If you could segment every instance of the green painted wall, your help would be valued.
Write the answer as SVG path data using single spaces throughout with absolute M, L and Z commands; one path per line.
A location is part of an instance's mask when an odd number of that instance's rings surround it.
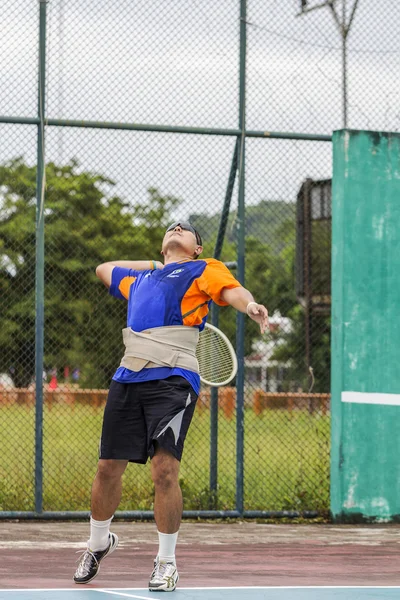
M 335 132 L 333 138 L 332 254 L 332 414 L 331 479 L 331 512 L 335 521 L 356 520 L 400 520 L 400 134 L 347 130 Z M 342 392 L 362 392 L 357 398 L 359 402 L 343 402 L 347 395 Z

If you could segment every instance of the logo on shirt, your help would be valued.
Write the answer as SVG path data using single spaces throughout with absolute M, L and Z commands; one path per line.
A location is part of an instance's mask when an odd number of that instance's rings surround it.
M 168 277 L 179 277 L 179 275 L 177 275 L 185 270 L 181 268 L 182 269 L 177 269 L 172 272 L 172 273 L 167 276 Z

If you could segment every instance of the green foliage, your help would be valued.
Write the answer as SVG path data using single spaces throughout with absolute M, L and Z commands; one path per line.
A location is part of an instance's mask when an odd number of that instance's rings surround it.
M 57 368 L 59 380 L 64 366 L 80 367 L 82 387 L 106 388 L 121 356 L 121 329 L 125 326 L 126 304 L 109 297 L 95 275 L 96 265 L 109 260 L 124 259 L 158 258 L 164 232 L 180 202 L 178 198 L 162 194 L 155 188 L 148 189 L 148 199 L 145 204 L 135 205 L 113 194 L 113 182 L 104 176 L 81 170 L 75 160 L 64 166 L 49 163 L 46 168 L 45 253 L 45 365 L 46 369 Z M 32 379 L 35 368 L 35 269 L 36 169 L 25 164 L 22 159 L 15 159 L 0 166 L 0 294 L 3 301 L 0 334 L 0 373 L 14 366 L 14 382 L 19 387 L 26 387 Z M 286 202 L 265 200 L 246 209 L 246 228 L 245 283 L 258 302 L 266 304 L 271 315 L 276 310 L 293 320 L 293 332 L 284 335 L 285 343 L 276 350 L 275 358 L 292 364 L 288 386 L 305 386 L 308 378 L 304 359 L 305 351 L 304 314 L 295 297 L 295 205 Z M 315 319 L 313 331 L 313 364 L 318 388 L 326 392 L 329 370 L 329 319 Z M 318 259 L 313 268 L 322 288 L 326 288 L 330 271 L 323 268 L 330 260 L 329 223 L 323 222 L 313 234 L 314 252 Z M 204 241 L 204 256 L 213 256 L 221 214 L 196 214 L 189 217 L 201 233 Z M 222 250 L 221 261 L 237 260 L 235 212 L 229 214 L 227 233 Z M 235 344 L 237 314 L 232 308 L 220 310 L 220 325 Z M 246 319 L 245 354 L 251 353 L 253 341 L 261 337 L 256 323 Z
M 285 220 L 287 215 L 293 212 L 293 207 L 288 207 L 287 203 L 271 201 L 271 208 L 268 202 L 262 201 L 257 207 L 251 206 L 247 210 L 251 217 L 246 225 L 250 228 L 245 241 L 245 284 L 259 303 L 266 305 L 271 315 L 276 310 L 280 311 L 282 315 L 286 315 L 297 303 L 295 294 L 294 275 L 295 224 L 293 219 Z M 220 214 L 212 216 L 198 214 L 191 216 L 191 222 L 195 223 L 204 238 L 204 253 L 207 257 L 213 254 L 216 241 Z M 234 345 L 236 334 L 236 311 L 228 307 L 219 312 L 220 325 Z M 254 340 L 261 337 L 258 325 L 249 319 L 246 323 L 245 346 L 245 354 L 251 353 L 251 347 Z M 236 243 L 230 240 L 231 235 L 226 236 L 222 249 L 221 260 L 225 262 L 237 261 Z M 268 221 L 273 214 L 272 224 Z M 233 222 L 233 214 L 229 218 Z M 258 224 L 255 217 L 259 217 Z M 275 228 L 271 234 L 271 227 Z
M 45 248 L 45 365 L 49 368 L 56 367 L 60 370 L 66 365 L 80 368 L 82 375 L 81 385 L 89 387 L 106 387 L 118 363 L 121 352 L 121 330 L 125 322 L 126 305 L 110 297 L 94 275 L 97 264 L 114 259 L 157 258 L 170 212 L 179 204 L 179 200 L 171 196 L 161 196 L 155 188 L 150 189 L 148 203 L 135 207 L 112 194 L 113 182 L 103 176 L 80 171 L 77 162 L 73 161 L 63 167 L 50 162 L 46 168 Z M 36 169 L 25 164 L 22 159 L 16 159 L 0 167 L 0 184 L 2 191 L 0 211 L 0 293 L 7 301 L 2 312 L 2 326 L 0 330 L 0 371 L 7 371 L 11 364 L 15 370 L 14 381 L 19 388 L 28 385 L 34 375 L 35 347 L 35 199 Z
M 314 294 L 326 295 L 330 295 L 331 291 L 331 219 L 324 220 L 316 220 L 312 222 L 312 230 L 311 237 L 312 241 L 311 254 L 312 285 Z
M 259 204 L 246 206 L 246 219 L 245 223 L 246 235 L 257 239 L 259 242 L 268 244 L 273 254 L 277 254 L 284 248 L 285 243 L 282 237 L 282 223 L 294 222 L 295 214 L 295 204 L 278 200 L 262 200 Z M 207 242 L 216 239 L 219 226 L 220 217 L 220 213 L 209 215 L 200 213 L 190 215 L 190 220 L 193 224 L 202 234 L 203 240 Z M 227 242 L 235 243 L 237 225 L 236 212 L 232 211 L 229 215 L 226 232 L 226 238 Z
M 305 329 L 304 312 L 301 306 L 297 304 L 288 314 L 292 322 L 293 328 L 291 332 L 284 334 L 285 344 L 276 347 L 273 356 L 275 360 L 290 364 L 284 391 L 299 387 L 301 391 L 307 392 L 312 387 L 312 392 L 329 392 L 330 380 L 330 317 L 325 315 L 313 315 L 313 329 L 311 339 L 311 365 L 313 369 L 314 383 L 310 374 L 307 370 L 305 338 L 306 340 Z
M 296 304 L 291 269 L 286 266 L 284 255 L 287 247 L 282 244 L 282 249 L 278 255 L 274 255 L 269 244 L 261 242 L 253 237 L 247 236 L 245 246 L 245 283 L 257 301 L 267 306 L 271 315 L 277 308 L 283 314 Z M 236 311 L 230 308 L 220 312 L 220 318 L 221 326 L 233 342 L 236 334 Z M 250 354 L 253 341 L 261 337 L 259 327 L 254 321 L 246 320 L 245 354 Z M 230 260 L 235 249 L 233 244 L 225 243 L 223 251 L 222 260 Z
M 310 388 L 310 375 L 307 370 L 305 346 L 305 314 L 296 297 L 295 290 L 296 232 L 295 205 L 280 201 L 262 201 L 258 205 L 246 207 L 246 230 L 245 283 L 257 301 L 266 305 L 271 316 L 275 310 L 292 320 L 292 331 L 271 335 L 275 339 L 280 338 L 284 343 L 277 345 L 272 358 L 290 366 L 284 386 L 288 390 L 300 388 L 306 391 Z M 329 388 L 330 370 L 330 316 L 314 314 L 312 333 L 312 363 L 315 379 L 313 391 L 327 392 Z M 313 272 L 317 289 L 329 295 L 330 289 L 330 221 L 313 222 Z M 197 214 L 191 216 L 191 220 L 202 233 L 207 254 L 211 255 L 216 243 L 220 214 L 210 215 Z M 222 250 L 221 261 L 233 261 L 237 260 L 234 225 L 235 213 L 229 214 L 227 233 Z M 236 312 L 229 307 L 220 312 L 220 326 L 235 345 L 236 335 Z M 258 327 L 254 322 L 246 320 L 245 354 L 250 355 L 253 341 L 261 338 Z M 264 340 L 270 339 L 266 333 Z

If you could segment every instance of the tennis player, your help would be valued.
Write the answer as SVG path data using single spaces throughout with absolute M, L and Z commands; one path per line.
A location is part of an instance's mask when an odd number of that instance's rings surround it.
M 257 322 L 263 334 L 268 326 L 268 313 L 265 307 L 256 303 L 250 292 L 240 285 L 223 263 L 214 259 L 198 259 L 203 249 L 200 235 L 189 222 L 180 221 L 167 228 L 162 244 L 163 263 L 156 261 L 118 261 L 101 264 L 95 272 L 114 297 L 127 300 L 127 328 L 123 330 L 125 354 L 112 380 L 104 413 L 98 466 L 92 489 L 90 529 L 90 539 L 74 576 L 74 581 L 81 584 L 90 582 L 98 573 L 101 560 L 113 552 L 118 544 L 117 535 L 110 532 L 110 525 L 121 498 L 121 479 L 128 462 L 145 463 L 151 459 L 151 476 L 155 487 L 154 515 L 158 531 L 159 547 L 149 583 L 150 591 L 174 591 L 179 578 L 175 558 L 175 551 L 183 508 L 178 476 L 185 438 L 192 418 L 200 386 L 200 380 L 195 352 L 199 332 L 204 326 L 211 301 L 221 305 L 231 305 Z

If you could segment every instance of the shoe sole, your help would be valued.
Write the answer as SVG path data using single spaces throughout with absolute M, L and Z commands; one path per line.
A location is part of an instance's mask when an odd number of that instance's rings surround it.
M 118 536 L 115 534 L 111 534 L 115 541 L 114 546 L 111 542 L 108 552 L 104 555 L 99 564 L 97 572 L 91 578 L 84 581 L 76 581 L 74 578 L 74 582 L 79 585 L 83 585 L 88 583 L 92 581 L 95 577 L 96 578 L 100 571 L 100 563 L 116 549 L 118 545 L 119 541 Z

